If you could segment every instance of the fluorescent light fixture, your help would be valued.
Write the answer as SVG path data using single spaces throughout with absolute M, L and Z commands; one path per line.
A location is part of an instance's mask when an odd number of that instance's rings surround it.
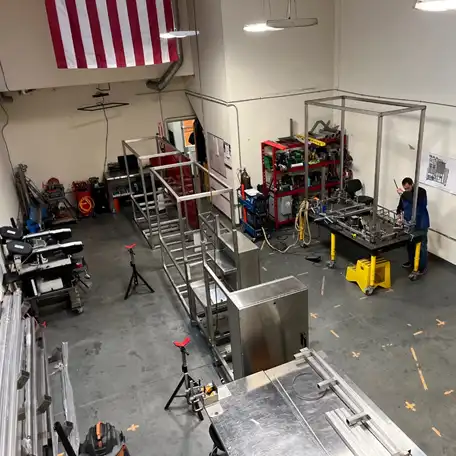
M 418 0 L 415 5 L 416 9 L 424 11 L 436 12 L 440 12 L 452 10 L 456 10 L 456 0 Z
M 185 31 L 172 31 L 165 33 L 160 34 L 160 38 L 165 39 L 181 39 L 183 38 L 195 36 L 199 34 L 199 31 L 189 30 Z
M 244 27 L 244 31 L 248 32 L 257 33 L 263 32 L 274 31 L 283 30 L 283 28 L 279 28 L 270 26 L 265 22 L 259 22 L 261 23 L 246 24 Z
M 318 18 L 290 18 L 288 19 L 273 19 L 266 22 L 267 26 L 272 27 L 270 28 L 282 30 L 287 28 L 308 27 L 313 26 L 318 24 Z

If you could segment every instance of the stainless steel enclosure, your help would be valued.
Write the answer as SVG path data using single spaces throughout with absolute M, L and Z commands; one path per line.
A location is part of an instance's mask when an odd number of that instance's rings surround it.
M 308 289 L 302 282 L 295 277 L 290 276 L 285 278 L 237 291 L 230 294 L 228 301 L 228 310 L 234 378 L 238 379 L 247 376 L 256 372 L 274 367 L 294 359 L 294 354 L 307 345 L 308 334 Z

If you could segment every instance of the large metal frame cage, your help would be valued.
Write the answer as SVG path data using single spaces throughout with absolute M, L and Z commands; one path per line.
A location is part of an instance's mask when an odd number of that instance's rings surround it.
M 228 229 L 220 224 L 219 218 L 212 210 L 213 199 L 218 196 L 226 198 L 230 206 L 230 210 L 232 241 L 237 252 L 237 231 L 235 223 L 234 194 L 232 188 L 214 174 L 195 161 L 181 161 L 183 162 L 150 167 L 150 174 L 154 198 L 155 217 L 157 221 L 158 241 L 161 251 L 163 267 L 182 304 L 192 320 L 196 321 L 196 310 L 191 303 L 191 282 L 196 279 L 196 275 L 192 273 L 192 268 L 202 265 L 202 243 L 207 243 L 207 237 L 211 238 L 217 237 L 222 230 Z M 158 203 L 160 193 L 170 199 L 177 211 L 178 231 L 174 232 L 168 232 L 168 225 L 163 222 L 163 211 Z M 205 173 L 209 179 L 216 181 L 220 188 L 216 190 L 203 191 L 201 187 L 202 177 Z M 177 271 L 179 284 L 173 277 L 171 270 Z M 203 207 L 203 200 L 208 198 L 211 206 Z M 170 179 L 169 172 L 174 173 L 174 184 Z M 213 236 L 208 235 L 207 231 L 212 232 Z
M 234 190 L 216 175 L 177 149 L 162 136 L 148 137 L 122 141 L 123 152 L 128 178 L 133 217 L 151 248 L 160 248 L 163 268 L 181 303 L 193 323 L 200 328 L 227 378 L 233 378 L 232 370 L 225 360 L 221 344 L 225 340 L 217 335 L 219 315 L 226 306 L 230 291 L 238 289 L 240 284 L 237 228 L 235 222 Z M 234 256 L 234 264 L 228 272 L 220 265 L 220 249 L 226 248 L 227 243 L 231 246 Z M 138 162 L 140 181 L 136 186 L 130 177 L 127 154 L 133 154 Z M 229 206 L 227 217 L 217 208 L 216 199 L 222 197 Z M 211 191 L 203 190 L 204 183 Z
M 341 153 L 340 162 L 340 192 L 344 192 L 345 187 L 344 170 L 345 134 L 346 116 L 346 112 L 349 112 L 377 117 L 377 133 L 374 174 L 374 191 L 372 208 L 371 233 L 377 229 L 377 220 L 382 218 L 383 208 L 379 206 L 379 189 L 383 133 L 383 121 L 385 117 L 389 116 L 406 114 L 416 112 L 420 112 L 420 117 L 416 153 L 415 173 L 414 182 L 419 182 L 424 130 L 426 111 L 426 105 L 414 104 L 384 100 L 380 100 L 362 97 L 341 95 L 310 100 L 305 101 L 305 172 L 308 177 L 309 167 L 308 163 L 309 153 L 309 107 L 313 106 L 341 111 L 340 124 L 340 149 Z M 347 106 L 347 101 L 366 103 L 377 105 L 382 105 L 390 107 L 389 109 L 378 111 Z M 418 191 L 414 192 L 412 219 L 410 225 L 414 227 L 416 220 L 416 216 L 418 197 Z M 307 178 L 306 181 L 305 196 L 307 200 L 309 196 Z
M 178 162 L 189 161 L 188 156 L 183 152 L 178 151 L 173 145 L 164 138 L 159 136 L 152 136 L 150 137 L 139 138 L 122 141 L 122 146 L 126 171 L 127 171 L 129 191 L 131 203 L 133 219 L 151 248 L 159 247 L 156 241 L 156 236 L 158 232 L 157 221 L 154 211 L 154 200 L 149 198 L 153 196 L 153 191 L 147 191 L 146 178 L 148 169 L 152 166 L 168 163 L 167 159 L 171 158 Z M 133 154 L 137 160 L 140 179 L 140 183 L 139 187 L 132 180 L 127 157 L 128 154 Z M 178 226 L 178 220 L 169 218 L 168 220 L 162 220 L 162 224 L 167 224 L 169 230 L 177 230 Z M 161 195 L 160 207 L 165 208 L 173 203 Z M 151 149 L 155 149 L 154 153 L 146 154 L 142 154 L 138 149 L 145 146 L 147 150 Z

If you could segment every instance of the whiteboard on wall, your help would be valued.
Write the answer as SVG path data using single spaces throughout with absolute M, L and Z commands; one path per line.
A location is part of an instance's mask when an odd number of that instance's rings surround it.
M 224 140 L 211 133 L 207 133 L 207 145 L 210 169 L 216 171 L 220 176 L 226 177 L 225 162 L 225 155 L 224 144 Z
M 446 157 L 432 153 L 423 154 L 420 170 L 420 183 L 429 186 L 433 187 L 452 194 L 456 194 L 456 159 Z

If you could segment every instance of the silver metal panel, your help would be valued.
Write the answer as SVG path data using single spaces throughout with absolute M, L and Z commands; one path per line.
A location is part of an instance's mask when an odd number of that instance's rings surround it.
M 256 250 L 250 250 L 239 254 L 239 275 L 238 273 L 239 281 L 239 288 L 243 289 L 257 285 L 261 283 L 260 270 L 259 250 L 256 245 Z
M 220 404 L 206 408 L 227 451 L 230 456 L 258 455 L 265 456 L 322 456 L 327 454 L 320 446 L 316 438 L 309 429 L 296 419 L 295 411 L 289 406 L 288 402 L 270 381 L 265 372 L 259 372 L 246 378 L 241 379 L 220 388 L 219 394 L 229 396 L 220 400 Z
M 242 233 L 238 231 L 236 232 L 237 240 L 238 254 L 235 253 L 236 250 L 233 245 L 233 232 L 219 234 L 220 243 L 224 253 L 233 261 L 234 265 L 237 265 L 238 271 L 237 277 L 227 277 L 226 279 L 231 288 L 235 290 L 251 287 L 261 283 L 260 271 L 259 250 L 258 246 L 254 243 Z
M 208 257 L 217 265 L 224 274 L 230 274 L 236 271 L 236 268 L 234 263 L 231 259 L 225 252 L 224 250 L 216 250 L 208 249 L 207 252 Z
M 237 236 L 238 250 L 239 254 L 251 251 L 258 251 L 259 249 L 257 245 L 255 244 L 242 233 L 237 230 Z M 233 236 L 232 232 L 228 232 L 220 235 L 219 237 L 226 246 L 233 252 L 234 252 L 233 240 Z
M 308 330 L 308 288 L 293 276 L 281 279 L 231 293 L 228 303 L 228 311 L 230 327 L 234 375 L 236 379 L 292 360 L 296 352 L 306 344 Z
M 207 303 L 205 283 L 202 279 L 191 283 L 191 288 L 194 295 L 205 309 L 207 307 Z M 218 287 L 217 288 L 215 283 L 212 283 L 208 286 L 210 287 L 211 305 L 221 304 L 226 302 L 227 298 L 223 291 Z
M 316 387 L 322 378 L 306 362 L 293 361 L 219 387 L 219 402 L 205 408 L 229 456 L 276 455 L 299 456 L 319 455 L 344 456 L 376 456 L 391 454 L 373 436 L 365 425 L 347 426 L 343 419 L 350 415 L 342 401 L 332 389 L 324 393 Z M 375 421 L 398 446 L 414 456 L 425 456 L 424 452 L 417 447 L 402 431 L 345 376 L 341 376 L 368 409 L 369 414 Z

